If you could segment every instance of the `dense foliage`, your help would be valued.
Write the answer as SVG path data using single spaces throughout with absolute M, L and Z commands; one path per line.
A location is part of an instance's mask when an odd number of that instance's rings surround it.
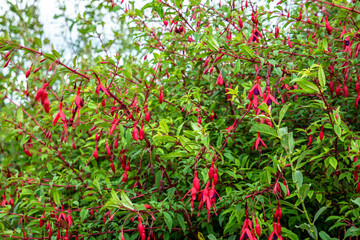
M 76 38 L 63 42 L 67 49 L 54 49 L 50 40 L 44 37 L 36 5 L 20 1 L 16 3 L 6 2 L 9 10 L 1 19 L 0 51 L 3 67 L 0 73 L 1 145 L 0 233 L 3 239 L 211 239 L 357 239 L 360 213 L 359 147 L 360 61 L 360 1 L 284 0 L 277 1 L 229 0 L 150 0 L 140 3 L 126 0 L 90 1 L 75 19 L 66 16 L 66 4 L 61 6 L 57 19 L 63 19 L 65 24 L 59 33 Z

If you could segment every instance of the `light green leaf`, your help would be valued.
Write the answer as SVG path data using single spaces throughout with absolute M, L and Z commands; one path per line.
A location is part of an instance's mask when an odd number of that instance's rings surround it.
M 18 108 L 17 115 L 17 121 L 20 123 L 22 123 L 24 119 L 23 114 L 23 112 L 21 108 Z
M 337 168 L 337 165 L 338 163 L 336 159 L 337 158 L 331 157 L 329 160 L 330 165 L 335 169 Z
M 318 78 L 322 91 L 325 87 L 325 85 L 326 83 L 324 69 L 323 71 L 322 65 L 319 65 L 318 72 Z
M 123 190 L 120 191 L 121 201 L 124 206 L 125 207 L 129 209 L 134 210 L 133 204 L 132 202 Z
M 258 132 L 262 133 L 276 137 L 278 137 L 278 136 L 275 130 L 269 126 L 265 124 L 256 124 L 251 127 L 250 132 Z
M 243 53 L 244 53 L 250 57 L 250 58 L 254 58 L 254 54 L 252 50 L 246 45 L 242 44 L 244 45 L 240 45 L 240 47 Z

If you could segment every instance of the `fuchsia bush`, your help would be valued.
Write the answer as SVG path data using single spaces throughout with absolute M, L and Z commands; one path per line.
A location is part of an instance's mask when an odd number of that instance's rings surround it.
M 55 17 L 66 21 L 62 33 L 77 32 L 77 37 L 68 43 L 66 51 L 53 49 L 49 40 L 43 37 L 36 6 L 7 3 L 10 9 L 1 23 L 0 53 L 4 68 L 0 74 L 1 88 L 1 186 L 0 233 L 3 239 L 222 239 L 358 239 L 360 210 L 359 149 L 360 137 L 359 102 L 360 1 L 273 1 L 229 0 L 215 1 L 150 0 L 143 3 L 124 1 L 87 1 L 86 10 L 74 18 L 66 18 L 66 4 Z M 102 29 L 112 30 L 110 35 Z

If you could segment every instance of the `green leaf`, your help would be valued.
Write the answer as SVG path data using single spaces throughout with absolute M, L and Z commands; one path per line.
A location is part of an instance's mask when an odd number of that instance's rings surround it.
M 339 125 L 337 124 L 335 124 L 334 127 L 334 131 L 339 138 L 341 138 L 341 129 Z
M 24 120 L 23 112 L 21 108 L 18 108 L 17 115 L 17 121 L 20 123 L 22 123 Z
M 181 132 L 181 130 L 183 126 L 186 122 L 186 121 L 182 123 L 178 128 L 176 134 L 176 136 L 179 136 Z
M 60 206 L 61 202 L 60 201 L 60 195 L 57 189 L 54 189 L 53 192 L 53 197 L 54 201 L 57 206 Z
M 241 64 L 240 60 L 237 60 L 235 64 L 234 71 L 234 75 L 236 75 L 240 70 Z
M 288 153 L 288 154 L 292 154 L 294 152 L 295 142 L 293 137 L 293 133 L 291 131 L 290 133 L 282 135 L 281 138 L 281 143 L 284 148 Z
M 318 93 L 319 91 L 319 90 L 315 84 L 311 82 L 304 79 L 300 80 L 302 81 L 297 81 L 298 85 L 305 91 L 309 93 Z
M 324 69 L 323 71 L 322 65 L 319 65 L 318 72 L 318 78 L 322 91 L 325 87 L 326 81 L 325 76 Z
M 284 105 L 280 111 L 279 116 L 279 127 L 280 125 L 282 120 L 286 113 L 288 109 L 291 105 L 291 103 L 288 103 Z
M 163 213 L 164 215 L 165 222 L 167 226 L 169 231 L 171 232 L 172 228 L 173 220 L 172 222 L 172 217 L 166 212 Z
M 216 40 L 212 35 L 208 35 L 207 39 L 205 41 L 211 50 L 218 52 L 219 50 L 219 46 Z
M 121 202 L 124 206 L 125 207 L 129 209 L 134 210 L 133 204 L 132 202 L 123 190 L 121 190 L 120 193 L 121 198 Z
M 40 48 L 42 48 L 42 44 L 40 39 L 38 37 L 34 37 L 34 43 Z
M 177 214 L 177 219 L 184 233 L 186 231 L 186 227 L 185 223 L 184 218 L 181 214 Z
M 254 58 L 254 54 L 253 52 L 247 45 L 243 44 L 241 46 L 240 44 L 241 51 L 247 55 L 251 58 Z
M 319 233 L 320 238 L 323 240 L 330 240 L 335 239 L 335 240 L 338 238 L 331 238 L 326 232 L 322 231 Z
M 297 183 L 298 187 L 301 188 L 303 181 L 303 176 L 301 172 L 301 171 L 297 170 L 298 171 L 295 171 L 296 182 L 294 177 L 293 180 L 293 181 Z
M 329 161 L 330 165 L 336 170 L 338 162 L 337 162 L 336 158 L 332 157 L 329 159 Z
M 258 132 L 262 133 L 276 137 L 278 137 L 278 136 L 275 130 L 266 124 L 256 124 L 251 127 L 250 132 Z
M 165 121 L 160 121 L 159 124 L 160 129 L 164 134 L 168 134 L 169 132 L 169 128 Z
M 294 233 L 288 229 L 287 229 L 283 227 L 282 226 L 281 230 L 284 234 L 285 235 L 282 235 L 286 237 L 287 234 L 287 238 L 288 236 L 290 240 L 299 240 L 298 236 Z
M 161 160 L 166 159 L 173 158 L 182 157 L 186 157 L 190 155 L 188 153 L 184 151 L 185 152 L 174 152 L 161 156 L 160 157 Z
M 217 238 L 212 234 L 210 234 L 207 236 L 209 240 L 216 240 Z
M 329 206 L 325 206 L 321 208 L 316 212 L 316 213 L 314 217 L 313 224 L 314 224 L 317 219 L 328 207 Z
M 82 222 L 87 218 L 89 211 L 86 207 L 84 210 L 83 208 L 80 212 L 80 217 Z

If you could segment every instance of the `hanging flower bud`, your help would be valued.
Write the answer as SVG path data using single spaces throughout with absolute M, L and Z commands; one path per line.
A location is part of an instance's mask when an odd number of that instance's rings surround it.
M 32 69 L 32 64 L 31 67 L 27 70 L 25 75 L 26 77 L 27 78 L 28 78 L 30 74 Z
M 290 48 L 292 48 L 292 44 L 289 37 L 288 38 L 288 44 Z
M 137 121 L 134 122 L 134 127 L 132 135 L 134 140 L 137 141 L 139 140 L 139 132 L 137 126 Z
M 93 155 L 96 160 L 98 160 L 98 155 L 97 146 L 95 146 L 95 149 Z
M 105 144 L 107 153 L 111 159 L 111 151 L 109 146 L 106 141 Z
M 238 21 L 240 29 L 241 28 L 243 28 L 243 22 L 240 16 L 238 16 Z
M 259 224 L 258 221 L 257 217 L 255 215 L 255 223 L 256 221 L 255 227 L 256 233 L 259 238 L 261 235 L 261 229 Z
M 198 193 L 200 190 L 200 184 L 197 174 L 197 172 L 196 169 L 194 173 L 193 186 Z
M 213 161 L 209 170 L 209 178 L 212 179 L 213 179 L 214 175 L 214 161 Z
M 275 38 L 278 38 L 279 33 L 279 29 L 278 25 L 276 25 L 275 30 Z
M 217 84 L 219 85 L 223 85 L 223 78 L 221 70 L 220 73 L 217 79 Z
M 45 221 L 44 222 L 45 216 L 45 211 L 43 211 L 43 213 L 40 219 L 40 222 L 39 226 L 42 227 L 43 226 Z
M 160 92 L 159 97 L 159 101 L 161 105 L 163 101 L 163 89 L 161 89 Z
M 215 115 L 213 111 L 212 110 L 212 114 L 210 116 L 210 121 L 212 122 L 214 119 Z
M 115 167 L 113 162 L 111 160 L 111 162 L 110 166 L 114 174 L 115 174 Z
M 320 138 L 321 142 L 322 142 L 324 134 L 323 131 L 324 124 L 321 128 L 320 134 Z
M 145 136 L 145 133 L 143 128 L 144 124 L 143 122 L 141 125 L 141 127 L 139 132 L 139 136 L 140 140 L 143 140 Z
M 115 149 L 119 148 L 118 147 L 118 137 L 117 137 L 114 142 L 113 147 Z
M 349 94 L 347 85 L 345 84 L 347 83 L 344 83 L 343 90 L 345 98 L 347 98 Z
M 309 135 L 308 140 L 308 142 L 307 146 L 310 146 L 312 143 L 312 137 L 313 136 Z
M 146 236 L 145 235 L 145 230 L 143 225 L 142 224 L 140 216 L 139 215 L 138 222 L 138 228 L 139 234 L 141 238 L 141 240 L 145 240 Z
M 331 27 L 329 22 L 328 21 L 327 16 L 325 16 L 326 25 L 325 23 L 326 27 L 326 29 L 328 34 L 331 35 L 332 28 Z

